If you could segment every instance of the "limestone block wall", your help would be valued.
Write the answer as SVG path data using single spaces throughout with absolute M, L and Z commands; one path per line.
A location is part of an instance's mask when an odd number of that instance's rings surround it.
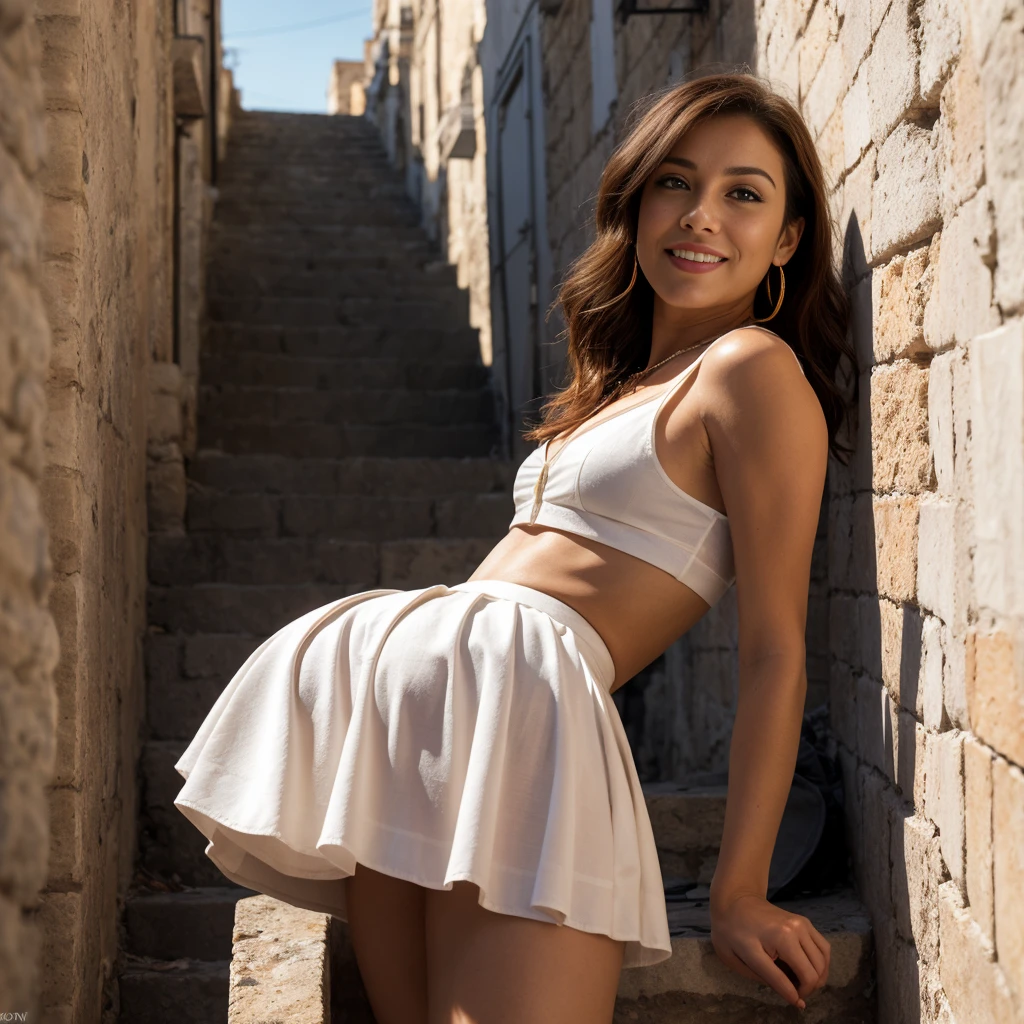
M 832 466 L 828 538 L 831 721 L 839 742 L 857 881 L 874 918 L 882 1019 L 1009 1021 L 1024 1018 L 1024 861 L 1021 856 L 1024 819 L 1024 689 L 1020 634 L 1024 561 L 1020 495 L 1024 493 L 1024 290 L 1020 164 L 1024 102 L 1024 13 L 1017 4 L 935 0 L 832 4 L 760 4 L 757 13 L 758 67 L 798 96 L 833 181 L 834 205 L 842 231 L 844 269 L 854 302 L 861 399 L 855 458 L 847 469 Z
M 54 571 L 49 603 L 59 630 L 61 651 L 56 677 L 59 710 L 55 767 L 49 791 L 51 846 L 33 852 L 47 872 L 37 917 L 43 934 L 38 992 L 43 1019 L 86 1021 L 114 1011 L 111 982 L 118 945 L 119 900 L 131 878 L 134 844 L 138 731 L 142 710 L 142 638 L 145 625 L 146 460 L 148 371 L 151 361 L 171 359 L 173 140 L 170 59 L 172 12 L 170 4 L 124 5 L 111 0 L 84 5 L 74 0 L 39 0 L 36 6 L 46 104 L 47 157 L 40 178 L 44 198 L 43 293 L 54 340 L 46 385 L 45 473 L 42 490 Z
M 616 98 L 606 128 L 593 130 L 589 29 L 596 2 L 565 0 L 546 24 L 549 227 L 557 270 L 586 244 L 597 177 L 635 97 L 701 67 L 746 61 L 799 103 L 817 141 L 829 179 L 845 278 L 852 297 L 861 394 L 854 459 L 848 467 L 832 463 L 813 574 L 808 623 L 809 702 L 826 690 L 845 783 L 850 838 L 858 886 L 874 917 L 881 1020 L 1010 1022 L 1024 1019 L 1024 661 L 1021 627 L 1024 604 L 1024 191 L 1019 172 L 1024 134 L 1024 9 L 1007 0 L 713 0 L 708 17 L 635 17 L 615 30 Z M 691 755 L 715 762 L 725 748 L 734 684 L 735 627 L 727 602 L 648 675 L 641 762 L 671 773 Z M 669 683 L 681 671 L 682 694 Z
M 29 4 L 19 0 L 0 0 L 0 243 L 0 1009 L 25 1012 L 37 1020 L 40 950 L 46 935 L 40 918 L 47 913 L 39 894 L 47 887 L 47 849 L 51 841 L 47 789 L 54 767 L 57 705 L 53 673 L 61 649 L 53 616 L 47 606 L 52 586 L 52 566 L 44 508 L 44 453 L 45 387 L 51 340 L 40 284 L 42 217 L 41 175 L 45 149 L 43 127 L 43 83 L 40 75 L 41 45 Z

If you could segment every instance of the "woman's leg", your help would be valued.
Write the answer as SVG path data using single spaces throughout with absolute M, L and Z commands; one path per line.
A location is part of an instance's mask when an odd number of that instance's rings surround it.
M 429 1024 L 611 1024 L 625 943 L 604 936 L 536 920 L 492 912 L 479 906 L 477 885 L 457 881 L 451 891 L 426 890 L 426 921 Z
M 359 863 L 354 875 L 345 880 L 349 929 L 358 966 L 377 1024 L 426 1024 L 425 891 L 421 886 L 377 872 Z

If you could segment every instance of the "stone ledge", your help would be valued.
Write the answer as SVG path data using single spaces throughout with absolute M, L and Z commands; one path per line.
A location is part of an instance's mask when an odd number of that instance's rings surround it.
M 239 900 L 236 905 L 230 978 L 228 1024 L 268 1024 L 279 1021 L 295 1024 L 319 1024 L 330 1019 L 330 988 L 329 953 L 330 915 L 302 910 L 262 894 Z
M 683 905 L 676 908 L 669 904 L 669 914 L 673 951 L 672 958 L 651 967 L 624 970 L 619 988 L 619 1000 L 642 1000 L 668 993 L 698 996 L 738 996 L 766 1006 L 786 1007 L 785 1001 L 768 989 L 729 970 L 717 957 L 710 938 L 710 917 L 708 908 Z M 818 998 L 833 990 L 845 990 L 858 984 L 867 986 L 872 945 L 870 920 L 866 910 L 851 892 L 843 891 L 832 895 L 776 904 L 790 912 L 807 916 L 832 945 L 829 981 Z M 816 1001 L 812 996 L 808 1001 L 808 1013 L 813 1009 Z

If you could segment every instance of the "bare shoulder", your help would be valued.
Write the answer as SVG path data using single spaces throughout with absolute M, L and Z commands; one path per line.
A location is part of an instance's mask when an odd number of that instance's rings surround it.
M 749 326 L 736 329 L 721 337 L 708 351 L 704 364 L 709 376 L 714 376 L 716 380 L 741 386 L 750 379 L 760 379 L 763 386 L 766 377 L 773 383 L 785 385 L 805 381 L 801 368 L 793 351 L 783 339 L 774 333 L 755 326 Z
M 711 412 L 716 408 L 747 421 L 773 409 L 785 414 L 785 418 L 799 420 L 804 429 L 818 429 L 827 434 L 824 415 L 814 390 L 806 379 L 794 352 L 784 340 L 772 332 L 756 327 L 744 327 L 733 331 L 719 339 L 707 353 L 702 368 L 706 373 Z M 744 410 L 750 415 L 741 415 Z
M 827 443 L 828 432 L 820 402 L 803 373 L 795 353 L 778 335 L 756 327 L 745 327 L 725 335 L 710 349 L 701 369 L 707 372 L 703 419 L 710 430 L 717 424 L 742 438 L 756 434 L 765 440 L 768 435 L 795 434 L 818 445 Z

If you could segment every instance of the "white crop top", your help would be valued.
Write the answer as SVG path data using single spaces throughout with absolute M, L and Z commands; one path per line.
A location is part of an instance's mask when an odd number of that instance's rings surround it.
M 554 455 L 547 459 L 548 441 L 537 447 L 521 464 L 514 483 L 515 514 L 510 525 L 539 524 L 590 538 L 663 568 L 713 606 L 735 580 L 731 537 L 727 516 L 683 491 L 670 479 L 655 453 L 655 429 L 660 410 L 713 346 L 713 341 L 674 381 L 645 400 L 597 421 L 588 421 L 563 440 Z

